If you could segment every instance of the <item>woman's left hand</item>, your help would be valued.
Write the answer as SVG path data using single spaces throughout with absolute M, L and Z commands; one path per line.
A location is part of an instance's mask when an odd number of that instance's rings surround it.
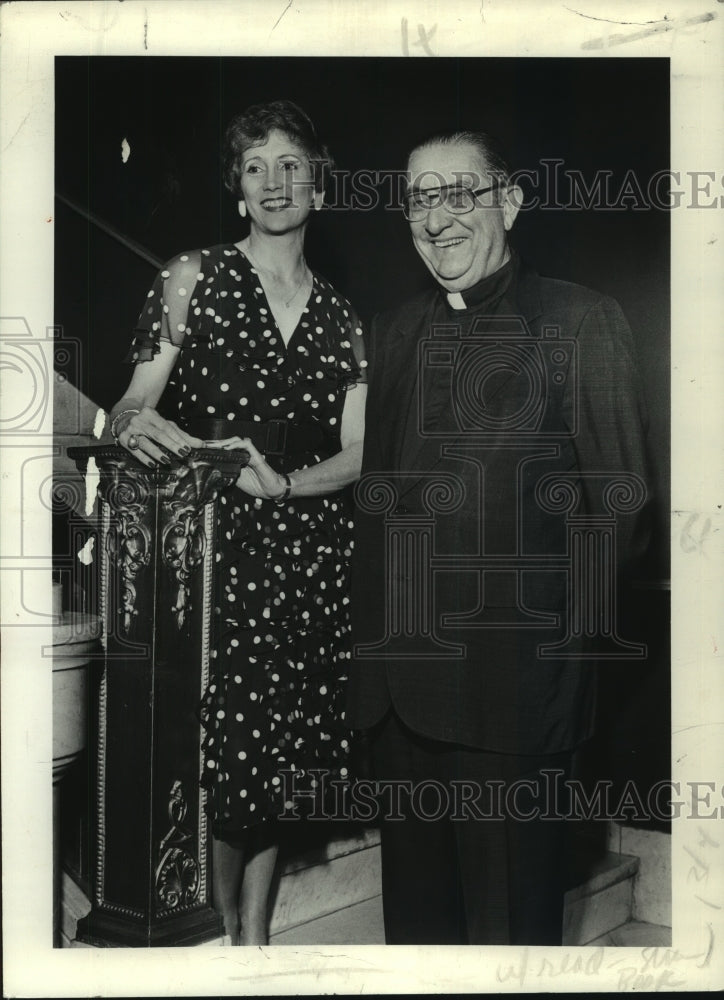
M 236 437 L 205 442 L 205 448 L 219 448 L 224 450 L 243 449 L 247 450 L 250 456 L 248 465 L 242 469 L 235 485 L 244 492 L 254 497 L 265 499 L 278 499 L 284 492 L 286 485 L 284 478 L 271 467 L 249 438 Z

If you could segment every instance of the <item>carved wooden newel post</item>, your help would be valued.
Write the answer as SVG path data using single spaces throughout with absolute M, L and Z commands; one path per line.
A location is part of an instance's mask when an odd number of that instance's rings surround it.
M 207 877 L 207 830 L 199 781 L 202 730 L 195 712 L 208 677 L 215 534 L 215 501 L 218 494 L 232 485 L 249 456 L 246 451 L 195 450 L 185 463 L 173 458 L 171 466 L 150 471 L 117 445 L 68 449 L 82 471 L 93 458 L 99 472 L 101 591 L 105 669 L 100 693 L 97 762 L 97 824 L 91 913 L 78 925 L 78 939 L 102 946 L 164 946 L 196 943 L 219 935 Z

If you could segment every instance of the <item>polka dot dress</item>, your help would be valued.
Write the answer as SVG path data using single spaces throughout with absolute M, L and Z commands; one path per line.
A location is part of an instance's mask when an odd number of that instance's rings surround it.
M 221 496 L 218 502 L 214 618 L 210 682 L 201 702 L 200 717 L 205 731 L 202 783 L 208 792 L 207 807 L 216 837 L 232 839 L 246 828 L 289 809 L 290 791 L 314 788 L 318 779 L 309 772 L 322 767 L 332 779 L 345 777 L 349 745 L 343 710 L 349 656 L 348 569 L 351 552 L 351 491 L 291 500 L 282 505 L 253 498 L 234 487 Z M 158 353 L 161 339 L 182 347 L 168 390 L 181 426 L 199 417 L 232 420 L 316 422 L 324 432 L 314 452 L 299 452 L 269 459 L 278 472 L 289 472 L 316 464 L 340 450 L 339 431 L 346 391 L 366 378 L 362 330 L 351 306 L 323 279 L 315 274 L 311 295 L 286 348 L 254 267 L 233 244 L 179 255 L 159 273 L 142 312 L 130 358 L 142 362 Z

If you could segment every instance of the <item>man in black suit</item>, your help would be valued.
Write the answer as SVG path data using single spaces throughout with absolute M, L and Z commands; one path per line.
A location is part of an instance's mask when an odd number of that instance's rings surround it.
M 565 880 L 565 787 L 574 749 L 592 734 L 597 658 L 639 656 L 642 650 L 616 635 L 616 589 L 645 543 L 640 517 L 646 505 L 645 413 L 629 328 L 617 303 L 587 288 L 538 276 L 507 245 L 522 197 L 492 139 L 480 132 L 437 135 L 411 152 L 404 209 L 416 249 L 440 286 L 375 319 L 371 329 L 365 450 L 358 502 L 352 593 L 355 648 L 350 679 L 347 722 L 366 734 L 382 812 L 383 900 L 387 943 L 560 944 Z

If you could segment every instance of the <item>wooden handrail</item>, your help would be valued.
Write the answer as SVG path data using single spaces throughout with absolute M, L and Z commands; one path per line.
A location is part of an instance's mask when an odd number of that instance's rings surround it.
M 153 254 L 142 245 L 121 233 L 113 226 L 94 213 L 80 205 L 60 192 L 56 192 L 56 198 L 73 211 L 97 227 L 157 269 L 163 265 L 164 261 Z

